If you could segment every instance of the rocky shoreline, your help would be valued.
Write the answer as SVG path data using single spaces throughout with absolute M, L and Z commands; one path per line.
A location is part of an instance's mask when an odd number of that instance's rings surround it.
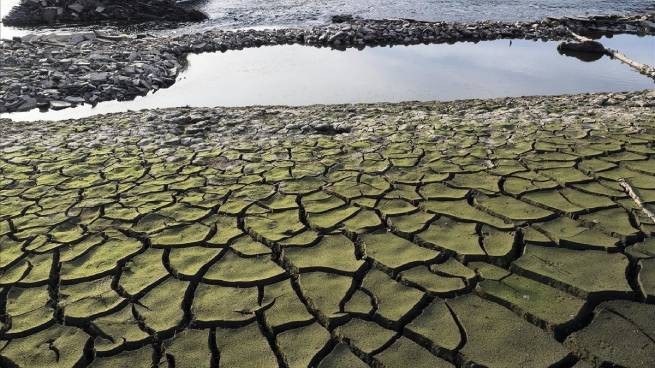
M 422 22 L 410 20 L 369 20 L 343 16 L 335 18 L 332 24 L 307 28 L 268 30 L 243 30 L 233 31 L 213 30 L 201 33 L 164 37 L 152 37 L 145 35 L 123 35 L 111 32 L 95 31 L 69 34 L 33 35 L 3 41 L 0 45 L 0 112 L 26 111 L 35 108 L 64 108 L 83 103 L 94 104 L 103 101 L 132 99 L 137 96 L 172 85 L 190 53 L 214 52 L 283 44 L 293 44 L 340 49 L 388 45 L 431 44 L 502 39 L 531 39 L 554 40 L 568 39 L 571 31 L 581 34 L 626 34 L 655 35 L 655 13 L 650 12 L 638 15 L 579 18 L 544 19 L 540 21 L 508 23 L 488 21 L 473 23 Z
M 183 107 L 123 112 L 69 120 L 20 122 L 0 117 L 0 127 L 4 133 L 0 136 L 0 150 L 64 140 L 71 147 L 96 148 L 131 140 L 138 146 L 150 146 L 173 152 L 176 146 L 189 148 L 194 152 L 220 147 L 229 147 L 241 144 L 256 145 L 273 145 L 280 140 L 332 138 L 340 140 L 357 139 L 378 142 L 398 134 L 406 134 L 430 141 L 443 141 L 446 137 L 434 135 L 433 126 L 435 120 L 446 126 L 456 127 L 465 124 L 482 124 L 486 121 L 514 122 L 506 126 L 519 131 L 518 125 L 525 125 L 528 130 L 545 126 L 556 119 L 580 123 L 619 121 L 626 126 L 630 120 L 655 119 L 655 91 L 608 93 L 459 100 L 450 102 L 413 102 L 306 106 L 300 107 L 276 106 L 246 107 Z M 89 128 L 96 133 L 86 134 Z
M 64 131 L 74 127 L 94 126 L 100 130 L 111 127 L 111 134 L 90 135 L 75 144 L 100 147 L 107 138 L 116 144 L 127 137 L 150 137 L 141 144 L 152 144 L 163 147 L 179 145 L 190 146 L 195 150 L 206 149 L 204 145 L 194 146 L 194 142 L 209 141 L 216 145 L 231 145 L 240 142 L 251 144 L 266 144 L 282 139 L 333 137 L 338 138 L 377 139 L 399 133 L 430 139 L 431 122 L 438 121 L 453 126 L 473 122 L 483 122 L 487 119 L 498 121 L 516 121 L 542 127 L 554 119 L 596 121 L 641 118 L 655 118 L 655 89 L 634 92 L 592 93 L 552 96 L 507 97 L 488 99 L 470 99 L 450 101 L 411 102 L 292 106 L 212 107 L 180 107 L 138 110 L 98 115 L 83 118 L 54 121 L 14 121 L 0 116 L 0 127 L 4 133 L 0 138 L 0 149 L 28 142 L 47 140 L 50 133 Z
M 18 5 L 2 20 L 5 25 L 22 27 L 61 24 L 85 24 L 109 21 L 121 23 L 136 23 L 150 21 L 169 21 L 184 22 L 201 21 L 207 19 L 206 15 L 199 11 L 180 6 L 173 0 L 87 0 L 24 0 Z

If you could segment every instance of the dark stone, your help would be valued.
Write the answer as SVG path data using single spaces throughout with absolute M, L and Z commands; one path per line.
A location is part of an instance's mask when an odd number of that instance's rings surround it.
M 130 1 L 114 0 L 87 0 L 83 2 L 76 0 L 44 0 L 40 1 L 23 1 L 11 10 L 9 14 L 3 19 L 3 23 L 10 26 L 36 26 L 45 24 L 64 23 L 92 23 L 109 20 L 124 23 L 140 23 L 150 21 L 188 22 L 205 20 L 208 16 L 200 11 L 179 6 L 175 1 L 165 0 L 134 0 Z
M 352 15 L 348 14 L 342 14 L 340 15 L 336 15 L 332 16 L 331 21 L 332 19 L 332 23 L 344 23 L 352 21 L 354 19 Z
M 43 21 L 47 24 L 54 24 L 57 19 L 58 13 L 58 9 L 60 9 L 61 8 L 53 7 L 44 7 L 42 11 L 42 17 Z
M 596 54 L 604 54 L 605 50 L 604 46 L 600 43 L 596 41 L 588 40 L 590 41 L 576 42 L 563 42 L 558 45 L 558 50 L 560 53 L 569 52 L 580 52 Z
M 558 52 L 563 55 L 576 58 L 584 62 L 592 62 L 600 59 L 605 55 L 602 53 L 598 53 L 584 52 L 565 50 L 558 48 Z

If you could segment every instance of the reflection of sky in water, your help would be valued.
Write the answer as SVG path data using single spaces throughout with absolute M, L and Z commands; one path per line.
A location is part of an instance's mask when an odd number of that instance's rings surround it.
M 277 46 L 189 56 L 189 67 L 172 87 L 133 101 L 100 103 L 96 108 L 85 106 L 40 114 L 36 112 L 15 114 L 11 117 L 24 119 L 81 117 L 101 113 L 161 107 L 194 106 L 299 105 L 322 103 L 389 102 L 416 100 L 445 100 L 530 95 L 545 95 L 587 92 L 639 90 L 655 87 L 655 83 L 617 61 L 606 57 L 590 63 L 559 55 L 554 42 L 514 41 L 511 48 L 507 40 L 472 43 L 459 43 L 452 45 L 426 45 L 367 48 L 362 51 L 355 50 L 339 51 L 300 46 Z M 654 37 L 644 38 L 623 36 L 613 39 L 622 43 L 617 46 L 627 55 L 639 55 L 655 41 Z
M 653 66 L 655 66 L 655 37 L 643 38 L 633 37 L 622 35 L 621 35 L 610 38 L 603 38 L 602 42 L 605 47 L 617 50 L 625 54 L 634 60 Z

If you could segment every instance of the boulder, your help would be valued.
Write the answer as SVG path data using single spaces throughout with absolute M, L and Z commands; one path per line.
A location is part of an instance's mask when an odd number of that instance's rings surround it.
M 44 23 L 48 24 L 52 24 L 56 22 L 59 13 L 59 9 L 61 9 L 62 8 L 54 7 L 44 7 L 42 11 L 41 16 Z
M 72 106 L 71 103 L 64 101 L 51 101 L 50 104 L 50 108 L 52 108 L 54 110 L 58 110 L 70 107 Z
M 75 45 L 85 41 L 87 39 L 81 34 L 74 34 L 70 36 L 69 42 L 70 44 Z
M 601 43 L 591 40 L 586 41 L 578 42 L 563 42 L 558 45 L 558 51 L 562 52 L 581 52 L 597 54 L 604 54 L 606 51 L 604 47 Z
M 81 13 L 85 8 L 85 6 L 79 2 L 76 2 L 68 6 L 68 8 L 77 13 Z
M 19 107 L 19 111 L 28 111 L 33 109 L 37 107 L 37 101 L 35 98 L 28 96 L 23 96 L 22 95 L 21 100 Z
M 165 0 L 132 0 L 128 1 L 120 0 L 89 1 L 84 0 L 42 0 L 38 1 L 23 1 L 13 8 L 3 20 L 4 24 L 11 26 L 28 26 L 49 25 L 57 23 L 90 23 L 111 20 L 122 22 L 137 23 L 148 21 L 171 21 L 175 22 L 200 21 L 207 19 L 206 15 L 199 11 L 180 6 L 175 1 Z

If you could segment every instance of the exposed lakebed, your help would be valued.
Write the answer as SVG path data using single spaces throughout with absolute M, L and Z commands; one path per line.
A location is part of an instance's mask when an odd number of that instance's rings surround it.
M 4 318 L 0 331 L 1 365 L 11 367 L 388 367 L 471 367 L 649 367 L 655 359 L 655 222 L 646 211 L 655 212 L 655 94 L 651 92 L 370 105 L 245 108 L 182 108 L 91 117 L 71 122 L 0 123 L 0 233 Z M 600 98 L 608 102 L 604 107 L 593 103 Z
M 557 42 L 538 42 L 522 40 L 498 40 L 475 43 L 458 43 L 451 45 L 424 45 L 366 48 L 362 50 L 350 49 L 343 51 L 302 46 L 273 46 L 218 53 L 193 54 L 188 57 L 188 66 L 173 86 L 130 101 L 113 101 L 42 113 L 38 110 L 4 115 L 16 120 L 67 119 L 121 111 L 182 106 L 300 105 L 342 103 L 391 102 L 414 100 L 447 100 L 528 95 L 549 95 L 592 92 L 607 92 L 649 89 L 654 87 L 653 80 L 639 74 L 616 60 L 604 56 L 591 62 L 561 55 L 556 50 Z M 655 38 L 623 35 L 600 39 L 603 43 L 647 64 L 655 63 Z

